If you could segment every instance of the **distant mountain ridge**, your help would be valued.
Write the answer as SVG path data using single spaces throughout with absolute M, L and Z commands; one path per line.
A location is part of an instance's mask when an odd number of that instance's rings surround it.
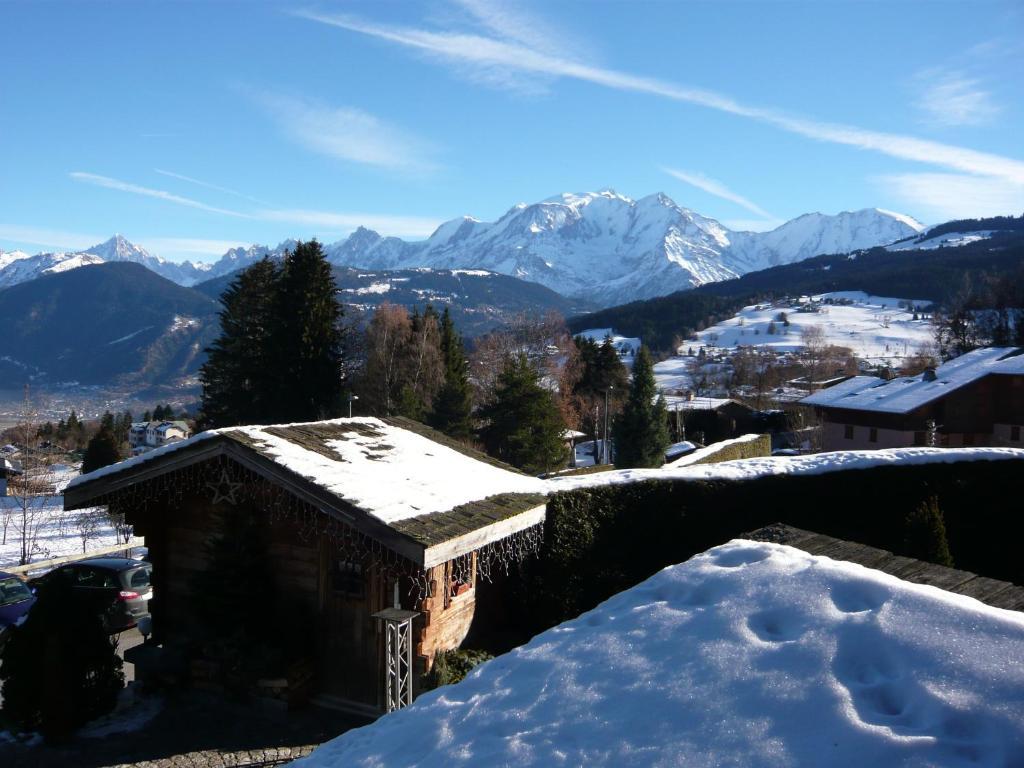
M 603 305 L 657 296 L 825 253 L 837 253 L 883 245 L 918 234 L 924 227 L 908 216 L 876 209 L 828 215 L 818 213 L 801 216 L 769 232 L 737 232 L 680 205 L 661 193 L 634 200 L 608 189 L 597 192 L 559 195 L 534 204 L 518 204 L 493 223 L 465 217 L 443 223 L 427 240 L 410 242 L 360 227 L 345 239 L 325 246 L 329 261 L 338 266 L 380 270 L 416 269 L 482 269 L 538 283 L 566 296 L 578 297 Z M 230 249 L 214 264 L 175 263 L 156 257 L 118 235 L 105 243 L 82 252 L 11 257 L 0 252 L 0 288 L 38 276 L 100 261 L 134 261 L 182 285 L 191 285 L 236 271 L 266 256 L 278 258 L 296 242 L 290 239 L 272 248 L 260 245 Z

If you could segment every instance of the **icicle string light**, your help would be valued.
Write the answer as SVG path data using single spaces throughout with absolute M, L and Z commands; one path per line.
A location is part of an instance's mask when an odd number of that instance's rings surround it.
M 265 512 L 270 523 L 292 523 L 301 541 L 311 543 L 325 537 L 330 540 L 340 558 L 363 565 L 364 570 L 374 568 L 386 581 L 405 580 L 409 585 L 408 595 L 417 611 L 425 599 L 434 596 L 434 582 L 424 568 L 372 538 L 291 493 L 257 473 L 224 456 L 219 457 L 168 472 L 146 481 L 130 485 L 97 500 L 97 504 L 107 504 L 112 515 L 123 514 L 130 523 L 149 516 L 150 508 L 157 507 L 161 510 L 178 507 L 197 494 L 213 503 L 246 504 Z M 477 575 L 490 582 L 496 565 L 507 575 L 512 564 L 537 554 L 543 541 L 543 524 L 539 524 L 486 545 L 475 551 Z M 474 564 L 473 552 L 452 559 L 450 567 L 442 569 L 445 574 L 444 590 L 450 590 L 452 582 L 471 583 Z

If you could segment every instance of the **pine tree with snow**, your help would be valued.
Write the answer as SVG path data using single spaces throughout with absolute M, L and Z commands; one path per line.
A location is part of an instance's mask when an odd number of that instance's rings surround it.
M 487 450 L 491 455 L 532 474 L 539 474 L 564 466 L 567 460 L 567 449 L 562 436 L 565 426 L 560 412 L 550 392 L 540 384 L 538 374 L 525 354 L 520 353 L 508 358 L 496 384 L 494 398 L 481 409 L 480 416 L 484 424 L 479 434 Z
M 635 359 L 629 393 L 622 411 L 615 420 L 614 428 L 615 464 L 617 468 L 659 467 L 664 463 L 665 452 L 670 443 L 667 424 L 667 412 L 664 398 L 657 392 L 650 353 L 644 345 Z
M 267 257 L 239 273 L 221 296 L 223 308 L 220 314 L 221 334 L 206 350 L 207 360 L 200 370 L 200 380 L 202 384 L 202 420 L 206 426 L 219 427 L 266 423 L 275 396 L 270 341 L 275 296 L 280 277 L 277 265 Z M 147 411 L 142 420 L 149 421 L 151 414 Z
M 340 415 L 343 410 L 343 396 L 345 388 L 343 309 L 337 297 L 337 289 L 331 266 L 318 241 L 298 242 L 294 249 L 285 256 L 274 299 L 269 353 L 276 390 L 267 410 L 275 422 L 313 421 Z
M 468 364 L 462 339 L 456 330 L 450 315 L 449 308 L 445 306 L 440 325 L 440 339 L 442 362 L 444 370 L 444 382 L 434 401 L 430 422 L 431 426 L 452 437 L 465 440 L 470 438 L 473 432 L 472 409 L 472 397 L 468 374 Z

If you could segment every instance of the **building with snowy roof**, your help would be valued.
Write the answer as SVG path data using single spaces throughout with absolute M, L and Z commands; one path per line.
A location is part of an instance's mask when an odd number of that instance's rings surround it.
M 210 569 L 210 543 L 230 534 L 227 521 L 256 520 L 274 585 L 252 585 L 286 597 L 289 615 L 311 617 L 311 625 L 301 627 L 317 694 L 341 707 L 372 714 L 392 707 L 397 683 L 402 700 L 410 700 L 436 652 L 459 647 L 475 614 L 477 579 L 488 574 L 492 563 L 520 557 L 537 545 L 545 510 L 542 483 L 419 424 L 402 418 L 353 418 L 310 423 L 213 429 L 74 479 L 64 493 L 67 509 L 103 504 L 126 519 L 146 541 L 153 566 L 153 645 L 181 654 L 196 641 L 195 585 Z M 267 605 L 267 633 L 295 631 L 273 625 L 274 607 Z M 404 621 L 404 637 L 388 634 Z
M 990 347 L 972 351 L 916 376 L 886 380 L 869 376 L 857 376 L 802 399 L 800 404 L 814 407 L 823 420 L 822 445 L 828 451 L 870 448 L 891 448 L 934 444 L 942 446 L 997 446 L 1024 447 L 1024 348 Z

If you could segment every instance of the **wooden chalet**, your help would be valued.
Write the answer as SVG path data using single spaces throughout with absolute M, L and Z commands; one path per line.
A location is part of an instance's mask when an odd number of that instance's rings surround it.
M 415 422 L 399 418 L 353 418 L 301 424 L 240 427 L 209 431 L 78 478 L 65 491 L 65 507 L 72 509 L 103 504 L 126 519 L 145 540 L 153 566 L 153 644 L 182 651 L 194 641 L 194 583 L 209 566 L 209 543 L 225 533 L 223 522 L 228 513 L 249 515 L 261 524 L 278 594 L 285 594 L 296 616 L 311 616 L 308 645 L 316 693 L 341 706 L 368 713 L 394 708 L 393 664 L 399 664 L 403 699 L 410 700 L 436 652 L 459 647 L 474 617 L 477 581 L 497 561 L 520 557 L 538 547 L 545 508 L 542 483 Z M 397 658 L 388 622 L 410 620 L 407 657 Z M 285 631 L 268 625 L 267 632 Z
M 871 376 L 857 376 L 802 399 L 799 404 L 813 407 L 822 419 L 822 449 L 828 451 L 937 445 L 944 447 L 985 446 L 1024 447 L 1024 348 L 990 347 L 975 350 L 915 376 L 884 379 Z

